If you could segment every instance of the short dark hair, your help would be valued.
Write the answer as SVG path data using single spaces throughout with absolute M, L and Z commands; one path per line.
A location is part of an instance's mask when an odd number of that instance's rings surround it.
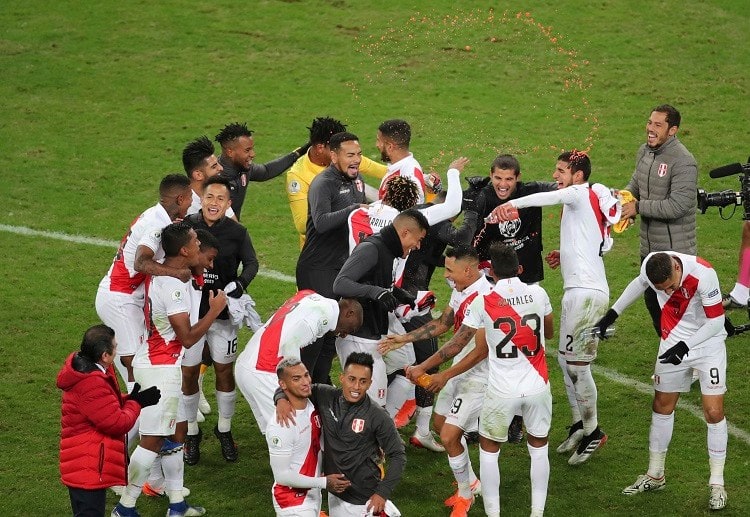
M 169 174 L 162 179 L 160 183 L 159 190 L 160 197 L 166 197 L 171 195 L 175 195 L 176 192 L 182 192 L 190 188 L 190 181 L 184 174 Z
M 448 247 L 445 252 L 445 257 L 453 258 L 456 260 L 463 260 L 470 259 L 474 262 L 479 262 L 479 255 L 475 248 L 467 245 L 459 245 L 454 247 Z
M 277 376 L 280 380 L 286 369 L 293 367 L 303 363 L 300 359 L 292 357 L 288 357 L 281 360 L 278 364 L 276 370 Z
M 372 374 L 374 366 L 374 362 L 373 358 L 371 354 L 366 352 L 353 352 L 346 358 L 344 366 L 344 371 L 350 365 L 360 365 L 369 368 Z
M 408 148 L 410 144 L 411 134 L 411 130 L 410 126 L 406 121 L 399 119 L 393 119 L 382 122 L 378 128 L 382 135 L 390 140 L 401 148 Z
M 174 257 L 178 255 L 180 251 L 180 249 L 187 245 L 190 240 L 190 231 L 192 228 L 185 223 L 181 222 L 175 222 L 165 227 L 161 232 L 161 244 L 166 257 Z
M 564 152 L 558 156 L 557 160 L 568 163 L 572 172 L 583 171 L 584 180 L 588 181 L 591 171 L 591 162 L 587 153 L 573 149 L 572 151 Z
M 352 133 L 346 132 L 342 132 L 336 133 L 330 137 L 329 144 L 330 150 L 335 151 L 339 150 L 341 146 L 344 142 L 351 141 L 359 141 L 358 137 Z
M 225 186 L 227 189 L 227 191 L 231 193 L 231 185 L 227 179 L 219 175 L 207 179 L 203 185 L 204 189 L 204 193 L 207 187 L 211 185 L 217 184 Z
M 513 155 L 507 154 L 499 154 L 493 161 L 490 168 L 490 172 L 492 172 L 496 169 L 513 170 L 517 177 L 521 172 L 521 167 L 519 162 Z
M 422 230 L 429 231 L 429 222 L 425 216 L 422 212 L 415 208 L 410 208 L 401 212 L 395 217 L 393 222 L 399 221 L 405 218 L 409 218 L 416 222 L 416 223 Z
M 494 242 L 490 248 L 490 258 L 493 271 L 498 279 L 512 278 L 518 275 L 518 271 L 519 263 L 517 253 L 513 247 L 501 242 Z
M 666 121 L 669 127 L 675 126 L 679 127 L 681 122 L 681 116 L 679 111 L 674 107 L 668 104 L 663 104 L 653 108 L 651 112 L 658 112 L 666 114 Z
M 346 126 L 339 120 L 328 117 L 318 117 L 313 120 L 312 124 L 309 128 L 309 138 L 311 145 L 320 144 L 329 145 L 330 139 L 334 134 L 346 131 Z
M 674 265 L 672 260 L 672 256 L 664 252 L 660 252 L 653 255 L 647 260 L 645 269 L 646 275 L 653 284 L 660 284 L 668 280 L 672 276 Z
M 245 123 L 234 122 L 226 125 L 215 137 L 215 140 L 224 148 L 229 143 L 243 136 L 251 137 L 253 133 L 253 130 L 249 129 Z
M 219 249 L 219 241 L 217 237 L 212 234 L 207 230 L 202 228 L 197 228 L 196 232 L 198 239 L 200 242 L 200 246 L 199 248 L 201 252 L 205 252 L 209 249 Z
M 187 144 L 182 153 L 182 160 L 184 169 L 187 176 L 191 178 L 193 170 L 201 166 L 206 159 L 215 154 L 215 149 L 213 143 L 209 140 L 207 136 L 203 135 Z
M 78 354 L 81 357 L 95 363 L 99 361 L 104 352 L 112 353 L 114 349 L 114 343 L 115 333 L 113 329 L 106 325 L 102 324 L 98 324 L 89 328 L 84 334 Z
M 383 202 L 388 205 L 396 209 L 400 212 L 413 207 L 417 204 L 419 197 L 419 189 L 416 183 L 411 179 L 407 177 L 398 175 L 394 175 L 385 183 L 385 193 L 383 197 Z

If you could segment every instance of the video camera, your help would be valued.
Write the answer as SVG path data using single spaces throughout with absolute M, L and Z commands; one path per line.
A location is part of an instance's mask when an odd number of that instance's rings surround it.
M 750 220 L 750 163 L 742 164 L 738 163 L 734 163 L 711 170 L 709 174 L 710 177 L 715 179 L 737 174 L 743 174 L 739 179 L 740 183 L 740 191 L 727 190 L 708 193 L 702 189 L 698 189 L 697 196 L 698 208 L 704 215 L 708 207 L 715 206 L 719 207 L 721 213 L 721 208 L 731 205 L 738 206 L 742 205 L 744 208 L 743 220 Z

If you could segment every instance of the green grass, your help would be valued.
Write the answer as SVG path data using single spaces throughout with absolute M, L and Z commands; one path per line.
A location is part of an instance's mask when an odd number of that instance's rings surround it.
M 424 166 L 442 172 L 457 154 L 471 157 L 467 175 L 484 174 L 497 152 L 514 152 L 521 159 L 524 179 L 548 179 L 560 148 L 590 148 L 595 180 L 618 188 L 628 181 L 650 108 L 665 101 L 675 104 L 684 114 L 680 136 L 699 161 L 699 184 L 710 191 L 738 187 L 737 179 L 710 180 L 706 174 L 714 167 L 745 159 L 750 151 L 749 19 L 744 1 L 592 2 L 449 2 L 258 1 L 252 2 L 53 2 L 9 1 L 0 12 L 1 99 L 0 144 L 5 159 L 1 224 L 118 240 L 132 218 L 154 202 L 159 178 L 181 169 L 180 152 L 186 142 L 204 133 L 212 138 L 227 121 L 247 121 L 256 132 L 257 162 L 265 162 L 303 143 L 311 118 L 328 114 L 344 120 L 360 137 L 366 154 L 376 159 L 375 134 L 379 122 L 394 117 L 409 119 L 414 130 L 412 150 Z M 4 515 L 63 515 L 69 512 L 67 493 L 58 480 L 59 395 L 53 380 L 65 356 L 78 345 L 83 330 L 97 321 L 93 303 L 97 285 L 115 250 L 0 232 L 2 317 L 0 327 L 0 512 Z M 650 398 L 599 376 L 600 420 L 611 441 L 591 462 L 573 470 L 553 452 L 547 515 L 699 515 L 707 513 L 705 423 L 685 412 L 678 412 L 667 464 L 669 481 L 666 491 L 627 499 L 618 492 L 646 468 Z M 224 464 L 215 439 L 207 438 L 200 465 L 186 470 L 186 483 L 212 515 L 271 515 L 270 474 L 265 447 L 247 406 L 240 399 L 234 429 L 241 456 L 237 464 Z M 293 276 L 298 249 L 281 178 L 250 187 L 243 214 L 263 266 Z M 451 490 L 451 475 L 444 456 L 409 448 L 406 473 L 393 498 L 407 516 L 448 515 L 441 503 Z M 648 384 L 657 345 L 643 306 L 636 305 L 618 321 L 618 335 L 601 347 L 597 364 Z M 715 265 L 725 289 L 731 288 L 736 270 L 741 218 L 721 221 L 715 209 L 698 219 L 699 252 Z M 750 431 L 750 370 L 743 358 L 747 336 L 729 340 L 729 389 L 725 404 L 730 423 Z M 525 447 L 507 446 L 501 454 L 503 515 L 529 514 L 528 456 Z M 731 436 L 726 474 L 730 500 L 725 515 L 746 515 L 750 506 L 747 479 L 750 444 Z M 633 229 L 619 237 L 606 262 L 613 299 L 638 271 L 637 233 Z M 265 317 L 293 292 L 293 285 L 259 276 L 249 289 Z M 565 437 L 569 414 L 558 368 L 549 364 L 555 397 L 551 444 L 555 446 Z M 545 246 L 557 247 L 559 208 L 546 210 Z M 139 500 L 143 517 L 163 515 L 166 502 Z M 544 285 L 559 310 L 560 277 L 549 271 Z M 442 307 L 448 288 L 436 277 Z M 212 413 L 204 427 L 210 430 L 217 417 Z M 694 391 L 684 398 L 698 405 Z M 469 514 L 482 515 L 481 503 Z

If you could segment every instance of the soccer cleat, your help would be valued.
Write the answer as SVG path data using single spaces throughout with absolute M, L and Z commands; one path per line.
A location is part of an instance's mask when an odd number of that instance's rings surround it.
M 738 302 L 729 294 L 723 294 L 722 297 L 722 305 L 724 309 L 742 309 L 747 307 L 747 304 L 742 304 Z
M 147 481 L 142 488 L 142 493 L 149 497 L 166 497 L 167 495 L 164 487 L 156 488 L 152 487 Z M 184 498 L 189 496 L 191 492 L 189 488 L 183 486 L 182 490 L 182 494 Z
M 329 517 L 327 513 L 325 511 L 321 510 L 319 513 L 319 517 Z
M 200 443 L 202 439 L 202 432 L 199 428 L 198 434 L 194 435 L 186 435 L 183 450 L 183 457 L 186 464 L 192 466 L 198 464 L 200 457 Z
M 558 453 L 563 454 L 569 453 L 577 449 L 578 446 L 584 435 L 582 419 L 568 427 L 569 431 L 568 437 L 556 449 Z
M 522 442 L 524 433 L 523 432 L 523 420 L 522 416 L 516 415 L 512 420 L 509 426 L 508 433 L 508 442 L 513 444 L 517 444 Z
M 397 429 L 399 429 L 409 424 L 411 420 L 414 416 L 416 412 L 416 399 L 408 399 L 402 406 L 394 418 L 394 422 Z
M 727 504 L 727 493 L 723 485 L 710 485 L 710 491 L 709 506 L 710 510 L 720 510 L 725 508 Z
M 439 443 L 435 439 L 433 432 L 431 431 L 425 436 L 421 435 L 416 430 L 409 440 L 411 445 L 420 448 L 424 448 L 430 450 L 434 452 L 444 452 L 445 448 Z
M 232 437 L 231 431 L 224 432 L 220 432 L 217 425 L 214 429 L 214 433 L 220 442 L 222 455 L 226 461 L 231 462 L 237 461 L 238 457 L 238 453 L 237 446 Z
M 196 517 L 204 515 L 206 512 L 205 508 L 197 506 L 190 506 L 184 499 L 182 502 L 170 504 L 166 515 L 168 517 Z
M 473 495 L 469 498 L 457 497 L 449 517 L 467 517 L 469 509 L 470 509 L 474 501 L 474 497 Z
M 627 495 L 633 495 L 639 493 L 659 490 L 663 489 L 666 484 L 666 481 L 664 475 L 660 478 L 654 478 L 646 474 L 642 475 L 639 475 L 635 482 L 631 485 L 626 487 L 622 490 L 622 494 Z
M 481 496 L 481 481 L 477 478 L 474 482 L 470 484 L 470 488 L 473 496 Z M 444 501 L 444 505 L 447 507 L 452 507 L 456 502 L 459 496 L 457 491 Z
M 211 407 L 204 394 L 202 388 L 199 392 L 199 401 L 198 408 L 200 412 L 204 415 L 211 413 Z
M 571 465 L 576 465 L 581 464 L 588 460 L 595 451 L 606 443 L 608 437 L 598 426 L 592 433 L 583 437 L 576 450 L 567 462 Z
M 111 512 L 110 517 L 141 517 L 137 510 L 133 507 L 126 507 L 122 505 L 122 504 L 118 502 Z

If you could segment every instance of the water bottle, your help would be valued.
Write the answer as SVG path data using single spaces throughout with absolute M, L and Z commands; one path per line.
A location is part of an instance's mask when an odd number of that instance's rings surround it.
M 419 386 L 423 388 L 427 388 L 431 383 L 431 375 L 426 373 L 421 375 L 416 379 L 415 383 Z

